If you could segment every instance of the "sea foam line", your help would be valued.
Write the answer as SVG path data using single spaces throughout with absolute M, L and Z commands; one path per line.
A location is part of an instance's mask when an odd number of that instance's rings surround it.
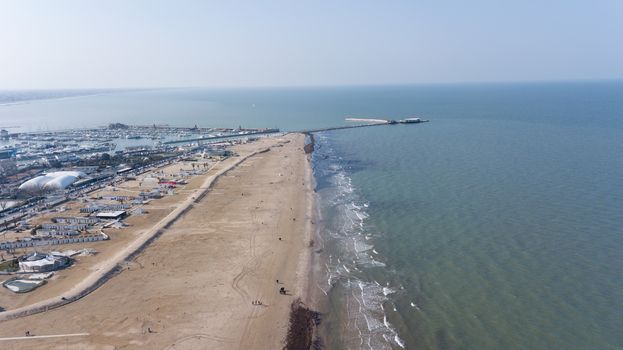
M 361 279 L 360 272 L 365 272 L 357 267 L 385 267 L 384 263 L 374 258 L 373 254 L 380 255 L 369 242 L 375 236 L 365 232 L 366 226 L 365 222 L 369 217 L 367 210 L 369 204 L 359 198 L 350 178 L 325 142 L 325 138 L 319 138 L 319 143 L 323 144 L 322 151 L 327 152 L 330 164 L 324 167 L 318 166 L 319 171 L 324 171 L 334 191 L 325 192 L 321 198 L 336 214 L 336 222 L 330 222 L 325 233 L 335 240 L 339 248 L 339 256 L 331 256 L 326 266 L 329 277 L 327 282 L 331 289 L 336 281 L 345 288 L 346 317 L 349 329 L 353 330 L 359 338 L 357 344 L 350 342 L 355 340 L 346 336 L 347 348 L 354 347 L 367 347 L 371 349 L 390 349 L 394 346 L 405 347 L 404 343 L 393 328 L 383 307 L 383 303 L 389 301 L 389 296 L 395 292 L 389 285 L 383 286 L 376 281 L 367 282 Z M 319 157 L 319 162 L 325 162 L 324 158 Z M 392 304 L 394 312 L 396 307 Z

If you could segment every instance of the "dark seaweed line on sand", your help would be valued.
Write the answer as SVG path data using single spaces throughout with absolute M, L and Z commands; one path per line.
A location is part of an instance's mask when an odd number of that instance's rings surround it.
M 291 305 L 289 320 L 289 327 L 285 342 L 284 350 L 307 350 L 311 349 L 318 350 L 322 349 L 322 344 L 320 339 L 317 334 L 317 329 L 320 322 L 320 315 L 319 313 L 308 308 L 300 299 L 296 299 Z

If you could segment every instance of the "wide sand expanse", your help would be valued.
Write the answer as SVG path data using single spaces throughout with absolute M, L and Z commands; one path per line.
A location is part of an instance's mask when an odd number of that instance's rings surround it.
M 255 143 L 239 146 L 240 154 L 271 145 L 270 151 L 252 156 L 220 178 L 206 195 L 131 262 L 125 270 L 85 297 L 75 302 L 47 312 L 0 323 L 0 337 L 22 337 L 26 329 L 36 336 L 77 334 L 52 338 L 31 338 L 14 340 L 0 340 L 0 348 L 128 349 L 278 349 L 282 347 L 288 323 L 288 315 L 291 302 L 305 291 L 310 250 L 312 200 L 311 171 L 303 149 L 303 135 L 293 134 L 278 139 L 268 138 Z M 281 295 L 278 291 L 282 286 L 288 290 L 288 295 Z M 263 305 L 253 305 L 257 299 Z

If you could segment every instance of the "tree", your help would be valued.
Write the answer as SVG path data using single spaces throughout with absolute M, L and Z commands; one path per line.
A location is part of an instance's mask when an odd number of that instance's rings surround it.
M 45 184 L 40 183 L 31 186 L 27 188 L 20 190 L 24 193 L 32 197 L 36 197 L 43 196 L 51 192 L 50 188 L 46 187 L 45 188 Z
M 12 175 L 16 173 L 17 173 L 17 167 L 16 162 L 10 159 L 5 159 L 7 160 L 0 160 L 0 177 L 4 177 Z
M 110 154 L 106 153 L 102 153 L 100 157 L 100 161 L 105 162 L 110 162 L 111 158 Z

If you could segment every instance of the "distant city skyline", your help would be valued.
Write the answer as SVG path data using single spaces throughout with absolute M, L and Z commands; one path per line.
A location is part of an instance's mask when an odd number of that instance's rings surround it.
M 457 1 L 340 1 L 254 2 L 198 1 L 40 1 L 1 1 L 0 9 L 0 89 L 156 88 L 161 87 L 238 87 L 364 85 L 622 79 L 623 75 L 623 46 L 617 43 L 623 35 L 623 2 L 615 0 L 591 1 L 533 1 L 496 2 L 491 0 Z

